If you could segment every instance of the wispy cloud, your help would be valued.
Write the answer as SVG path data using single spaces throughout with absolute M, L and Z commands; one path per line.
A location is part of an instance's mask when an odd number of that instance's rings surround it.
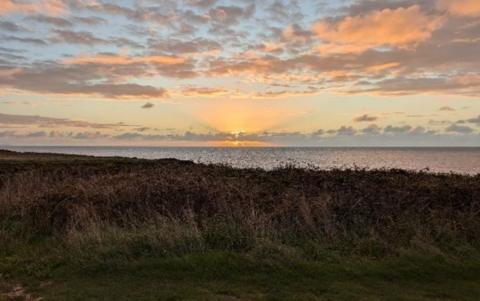
M 105 123 L 95 123 L 84 121 L 74 120 L 63 118 L 57 118 L 47 117 L 35 115 L 22 115 L 6 114 L 0 113 L 0 128 L 7 125 L 34 125 L 40 127 L 66 127 L 85 128 L 104 129 L 108 129 L 129 127 L 131 126 L 126 124 L 120 123 L 111 124 Z
M 455 16 L 461 16 L 474 17 L 480 15 L 480 2 L 475 0 L 437 0 L 437 6 L 439 9 L 443 9 L 447 11 L 451 14 Z
M 367 115 L 369 114 L 365 114 L 354 118 L 353 120 L 356 122 L 372 122 L 378 120 L 378 118 L 377 116 Z

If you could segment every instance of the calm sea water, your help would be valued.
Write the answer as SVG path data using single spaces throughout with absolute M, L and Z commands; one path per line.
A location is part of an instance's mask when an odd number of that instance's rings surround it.
M 397 168 L 413 170 L 427 169 L 432 172 L 451 172 L 473 174 L 480 173 L 480 148 L 191 148 L 183 147 L 179 148 L 171 147 L 42 147 L 1 147 L 15 151 L 59 153 L 104 156 L 115 156 L 145 158 L 149 159 L 174 158 L 206 163 L 223 163 L 238 167 L 257 167 L 269 169 L 288 164 L 293 164 L 299 166 L 313 166 L 327 169 L 332 168 L 345 168 L 357 166 L 363 168 Z

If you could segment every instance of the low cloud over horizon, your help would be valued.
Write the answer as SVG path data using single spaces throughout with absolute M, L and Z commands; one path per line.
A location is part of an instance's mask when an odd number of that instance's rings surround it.
M 35 116 L 0 114 L 0 128 L 6 129 L 0 132 L 0 138 L 10 138 L 21 144 L 38 143 L 55 145 L 60 143 L 86 145 L 91 144 L 110 145 L 126 145 L 139 144 L 154 145 L 159 142 L 170 143 L 208 145 L 208 144 L 232 146 L 296 146 L 300 145 L 305 146 L 401 146 L 447 146 L 451 143 L 460 146 L 477 146 L 476 142 L 480 137 L 480 132 L 476 131 L 475 126 L 480 127 L 480 115 L 466 120 L 459 120 L 450 124 L 439 130 L 419 126 L 415 127 L 410 125 L 398 126 L 389 125 L 381 127 L 373 123 L 364 127 L 343 126 L 333 129 L 318 129 L 312 132 L 271 132 L 267 131 L 255 133 L 239 132 L 234 133 L 228 132 L 212 131 L 204 133 L 189 131 L 182 133 L 175 133 L 174 129 L 158 129 L 126 124 L 122 122 L 111 124 L 100 124 L 81 121 Z M 365 115 L 355 119 L 365 119 Z M 367 118 L 366 122 L 376 120 Z M 64 128 L 59 131 L 58 126 Z

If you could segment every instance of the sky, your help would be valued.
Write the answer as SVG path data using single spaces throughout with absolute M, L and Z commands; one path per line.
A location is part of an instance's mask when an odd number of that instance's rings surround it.
M 480 146 L 480 1 L 476 0 L 205 0 L 38 0 L 34 1 L 0 0 L 0 145 L 89 145 L 160 146 Z

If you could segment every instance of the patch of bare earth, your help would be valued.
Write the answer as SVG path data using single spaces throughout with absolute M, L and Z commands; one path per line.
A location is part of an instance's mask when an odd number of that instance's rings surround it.
M 40 297 L 36 297 L 28 293 L 25 288 L 21 285 L 17 283 L 10 291 L 6 293 L 0 294 L 0 300 L 11 301 L 40 301 L 44 300 L 44 299 Z

